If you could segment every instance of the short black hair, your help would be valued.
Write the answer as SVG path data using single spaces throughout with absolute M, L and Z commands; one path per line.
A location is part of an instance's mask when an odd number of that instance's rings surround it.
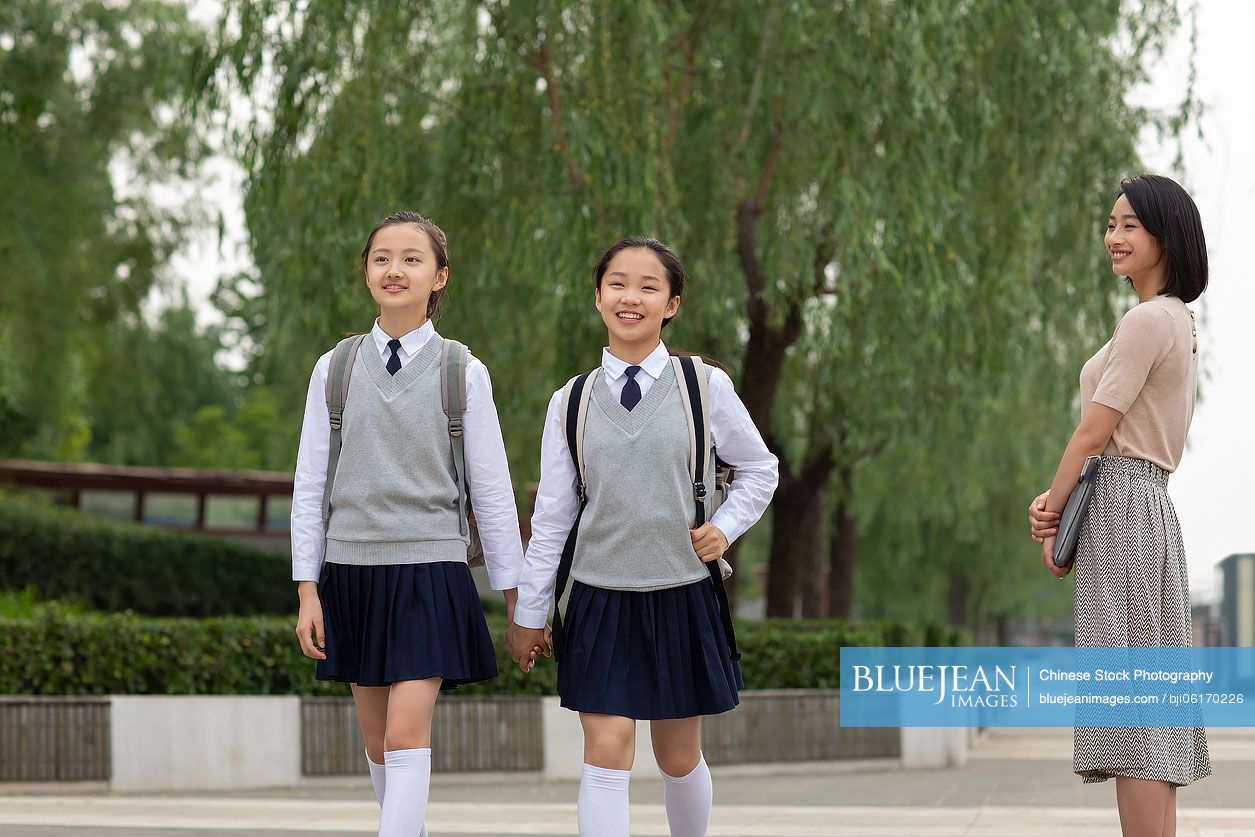
M 1120 191 L 1128 200 L 1140 223 L 1165 248 L 1167 255 L 1167 272 L 1165 285 L 1160 294 L 1175 296 L 1187 303 L 1194 301 L 1205 291 L 1208 283 L 1208 256 L 1199 211 L 1193 199 L 1178 183 L 1164 176 L 1143 174 L 1121 180 Z

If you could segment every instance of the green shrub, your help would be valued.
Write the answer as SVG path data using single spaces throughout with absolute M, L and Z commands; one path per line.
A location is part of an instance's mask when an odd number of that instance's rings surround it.
M 5 494 L 0 495 L 0 591 L 33 588 L 44 599 L 79 599 L 100 610 L 130 610 L 154 616 L 201 616 L 295 612 L 297 601 L 286 556 L 219 539 L 100 519 L 74 510 L 50 507 L 23 497 Z
M 0 596 L 0 694 L 347 694 L 345 684 L 315 681 L 313 661 L 302 656 L 293 631 L 294 617 L 224 617 L 200 619 L 145 618 L 132 614 L 84 613 L 54 602 L 5 607 Z M 838 687 L 840 646 L 884 645 L 887 634 L 914 635 L 922 629 L 893 623 L 854 624 L 840 621 L 803 622 L 774 620 L 737 626 L 746 688 Z M 503 639 L 506 621 L 499 615 L 489 615 L 489 626 L 497 651 L 499 678 L 459 688 L 458 694 L 556 694 L 556 668 L 548 658 L 525 676 L 508 657 Z M 949 639 L 966 640 L 965 634 L 945 631 Z

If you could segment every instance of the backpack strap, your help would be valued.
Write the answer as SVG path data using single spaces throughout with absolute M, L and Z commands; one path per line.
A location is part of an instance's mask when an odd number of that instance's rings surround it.
M 710 407 L 709 387 L 704 364 L 700 358 L 689 356 L 672 356 L 671 360 L 675 371 L 685 412 L 688 419 L 690 446 L 690 474 L 693 486 L 695 505 L 695 529 L 706 522 L 707 487 L 704 482 L 706 471 L 706 460 L 711 448 Z M 733 660 L 739 660 L 741 656 L 736 644 L 730 606 L 724 581 L 726 575 L 731 575 L 731 566 L 722 558 L 706 563 L 719 603 L 724 631 Z
M 709 392 L 704 365 L 699 358 L 673 355 L 671 359 L 679 386 L 682 401 L 689 425 L 689 467 L 695 502 L 695 527 L 706 523 L 706 500 L 708 491 L 705 483 L 706 461 L 711 445 Z
M 577 472 L 577 495 L 581 504 L 587 503 L 587 490 L 584 451 L 585 425 L 595 379 L 600 369 L 587 372 L 573 378 L 564 386 L 561 404 L 561 415 L 563 419 L 568 448 Z
M 466 409 L 467 398 L 466 389 L 466 373 L 468 350 L 465 345 L 455 340 L 445 339 L 443 343 L 440 364 L 442 408 L 446 415 L 449 435 L 453 454 L 455 477 L 459 493 L 458 500 L 460 534 L 465 535 L 469 534 L 468 511 L 468 493 L 466 476 L 463 417 Z
M 367 335 L 361 334 L 342 339 L 333 350 L 326 383 L 325 396 L 330 426 L 330 443 L 327 470 L 322 503 L 322 516 L 325 528 L 329 523 L 331 494 L 342 446 L 341 435 L 342 422 L 352 370 L 361 344 Z
M 583 451 L 584 445 L 584 426 L 598 369 L 587 372 L 573 378 L 564 386 L 561 402 L 561 413 L 568 449 L 577 473 L 577 495 L 579 502 L 577 514 L 564 544 L 557 572 L 554 595 L 553 644 L 555 660 L 561 661 L 563 654 L 562 648 L 563 630 L 560 607 L 572 566 L 579 526 L 588 500 Z

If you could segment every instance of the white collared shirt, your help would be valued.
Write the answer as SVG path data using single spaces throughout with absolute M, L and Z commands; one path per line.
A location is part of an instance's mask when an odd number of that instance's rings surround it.
M 541 474 L 532 521 L 532 533 L 519 583 L 519 595 L 514 617 L 518 626 L 542 628 L 548 618 L 561 552 L 579 510 L 576 490 L 578 475 L 567 446 L 561 411 L 562 389 L 557 390 L 549 403 L 541 444 Z M 737 469 L 727 497 L 709 521 L 733 543 L 762 516 L 778 484 L 778 460 L 768 449 L 726 373 L 716 367 L 710 377 L 711 434 L 720 459 Z M 663 343 L 639 364 L 642 371 L 635 375 L 643 396 L 663 373 L 671 358 Z M 625 371 L 630 364 L 615 356 L 603 348 L 601 371 L 612 395 L 619 399 L 627 378 Z
M 518 516 L 502 434 L 493 396 L 489 373 L 483 363 L 470 354 L 467 363 L 467 402 L 464 417 L 464 436 L 467 486 L 484 550 L 486 567 L 492 587 L 499 590 L 516 587 L 523 560 Z M 293 581 L 318 581 L 325 548 L 325 530 L 322 518 L 322 503 L 330 444 L 330 430 L 325 391 L 332 351 L 319 358 L 310 380 L 295 473 L 291 518 Z M 401 346 L 397 353 L 403 368 L 425 347 L 429 340 L 440 337 L 429 320 L 419 328 L 399 338 Z M 375 321 L 369 336 L 386 365 L 391 356 L 390 338 Z

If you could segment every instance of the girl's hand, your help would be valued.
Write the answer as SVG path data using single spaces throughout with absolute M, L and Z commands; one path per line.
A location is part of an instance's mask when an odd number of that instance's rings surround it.
M 511 623 L 505 635 L 506 642 L 510 650 L 511 657 L 524 673 L 528 673 L 534 666 L 536 660 L 543 652 L 542 645 L 547 643 L 548 628 L 540 629 L 527 628 Z
M 1053 552 L 1055 544 L 1055 537 L 1050 536 L 1043 539 L 1041 549 L 1041 558 L 1044 565 L 1051 574 L 1061 581 L 1065 577 L 1071 572 L 1071 565 L 1064 567 L 1059 567 L 1055 565 L 1053 558 Z
M 326 660 L 323 615 L 316 582 L 304 581 L 298 584 L 300 601 L 297 625 L 295 631 L 305 656 L 320 660 Z M 311 641 L 311 632 L 314 637 Z
M 1048 490 L 1033 500 L 1028 509 L 1031 536 L 1034 541 L 1042 543 L 1044 538 L 1056 536 L 1058 530 L 1058 525 L 1061 515 L 1058 513 L 1046 511 L 1046 502 L 1051 491 Z
M 728 540 L 722 531 L 708 522 L 690 532 L 694 550 L 699 558 L 704 562 L 714 561 L 723 556 L 729 546 Z

